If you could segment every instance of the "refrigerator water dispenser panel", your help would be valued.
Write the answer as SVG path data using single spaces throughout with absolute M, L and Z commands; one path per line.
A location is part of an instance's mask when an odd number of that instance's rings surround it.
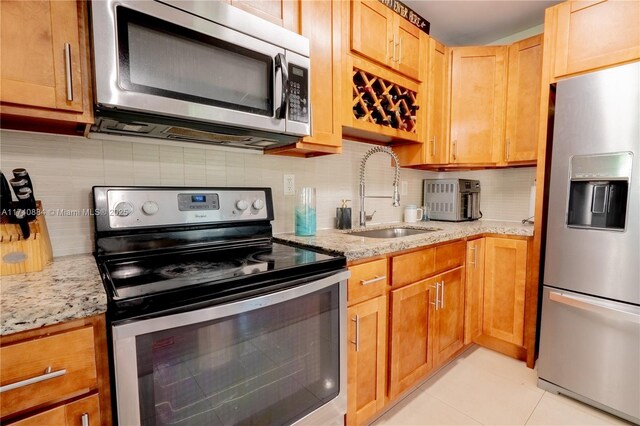
M 630 182 L 633 156 L 632 152 L 623 152 L 607 154 L 572 156 L 570 164 L 570 177 L 569 198 L 567 216 L 567 226 L 578 228 L 613 230 L 623 231 L 626 226 L 626 219 L 629 183 Z

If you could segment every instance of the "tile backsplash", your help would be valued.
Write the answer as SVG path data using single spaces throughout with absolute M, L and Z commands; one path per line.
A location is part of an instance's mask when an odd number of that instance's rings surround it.
M 2 130 L 0 134 L 0 166 L 7 176 L 16 167 L 27 167 L 34 183 L 34 191 L 48 211 L 47 221 L 55 256 L 92 252 L 93 217 L 83 214 L 92 207 L 91 187 L 97 185 L 248 186 L 267 186 L 273 189 L 275 209 L 274 233 L 294 232 L 293 211 L 295 196 L 283 195 L 283 174 L 294 174 L 296 187 L 313 186 L 317 191 L 317 224 L 320 229 L 334 227 L 335 209 L 343 198 L 351 200 L 353 219 L 357 222 L 360 160 L 371 145 L 344 141 L 343 154 L 305 159 L 255 154 L 247 151 L 233 151 L 195 144 L 164 144 L 123 140 L 90 139 Z M 407 195 L 401 195 L 401 204 L 422 204 L 422 179 L 438 177 L 462 177 L 482 180 L 482 209 L 485 219 L 520 220 L 527 216 L 529 201 L 529 189 L 535 176 L 534 168 L 447 173 L 440 173 L 401 169 L 400 179 L 407 182 Z M 393 172 L 389 157 L 383 154 L 375 154 L 366 162 L 367 195 L 392 195 Z M 393 208 L 390 199 L 368 199 L 365 204 L 369 213 L 375 210 L 374 224 L 402 221 L 402 208 Z

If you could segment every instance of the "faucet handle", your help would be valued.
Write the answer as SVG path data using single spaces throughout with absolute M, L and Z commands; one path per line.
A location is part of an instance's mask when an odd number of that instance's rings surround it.
M 376 211 L 375 211 L 370 215 L 366 215 L 366 212 L 365 215 L 365 219 L 367 222 L 372 220 L 374 215 L 375 215 Z

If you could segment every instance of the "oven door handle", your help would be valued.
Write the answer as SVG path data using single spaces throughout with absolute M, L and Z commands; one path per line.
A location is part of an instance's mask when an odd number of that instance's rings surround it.
M 289 83 L 288 66 L 285 55 L 279 52 L 275 57 L 275 64 L 276 76 L 280 69 L 282 84 L 280 99 L 280 106 L 276 110 L 275 114 L 276 118 L 281 119 L 286 119 L 287 106 L 289 95 Z

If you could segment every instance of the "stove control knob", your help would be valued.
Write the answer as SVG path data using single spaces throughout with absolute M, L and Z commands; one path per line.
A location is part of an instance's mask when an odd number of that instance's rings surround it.
M 236 208 L 241 211 L 242 211 L 246 210 L 249 206 L 246 200 L 238 200 L 236 203 Z
M 123 217 L 129 216 L 133 211 L 134 209 L 131 203 L 123 201 L 124 202 L 119 202 L 115 207 L 114 212 L 116 216 Z
M 158 204 L 154 201 L 145 201 L 142 206 L 142 211 L 147 215 L 153 215 L 158 212 L 159 208 Z
M 264 206 L 265 202 L 261 199 L 256 199 L 253 203 L 252 205 L 255 210 L 261 210 Z

